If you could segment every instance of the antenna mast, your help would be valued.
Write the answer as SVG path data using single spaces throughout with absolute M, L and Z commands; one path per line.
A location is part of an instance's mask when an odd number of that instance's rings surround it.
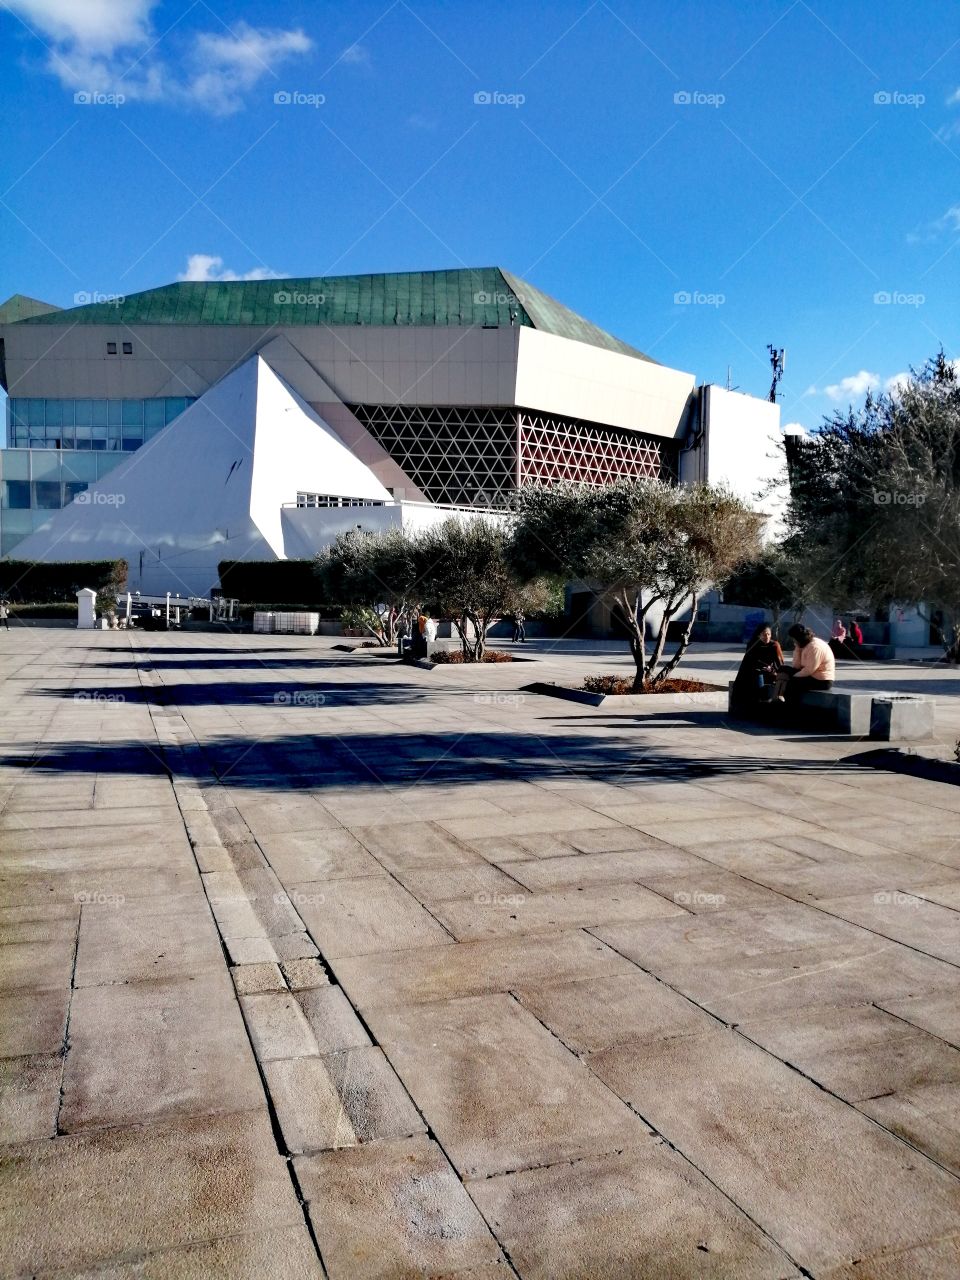
M 772 372 L 772 378 L 769 396 L 770 403 L 776 403 L 778 386 L 783 376 L 785 368 L 786 351 L 782 348 L 778 349 L 772 345 L 768 344 L 767 349 L 769 353 Z

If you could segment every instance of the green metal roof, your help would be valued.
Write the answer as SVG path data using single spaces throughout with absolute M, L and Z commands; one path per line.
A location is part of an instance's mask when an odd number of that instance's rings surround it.
M 20 323 L 227 325 L 287 326 L 296 325 L 353 325 L 530 327 L 645 360 L 646 356 L 522 280 L 494 267 L 472 269 L 249 281 L 180 282 L 109 301 L 80 306 L 49 314 L 31 314 L 16 318 Z

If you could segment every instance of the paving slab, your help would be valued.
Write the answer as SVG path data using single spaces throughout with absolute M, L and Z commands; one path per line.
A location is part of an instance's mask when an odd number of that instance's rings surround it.
M 337 986 L 329 985 L 297 990 L 296 999 L 308 1023 L 315 1042 L 314 1052 L 325 1055 L 369 1044 L 369 1037 L 341 988 Z
M 310 832 L 298 832 L 262 835 L 259 842 L 264 855 L 278 877 L 285 883 L 356 877 L 381 873 L 382 866 L 364 847 L 353 833 L 343 828 L 328 828 Z
M 615 1047 L 590 1057 L 590 1068 L 672 1143 L 797 1261 L 815 1274 L 891 1245 L 901 1248 L 921 1244 L 960 1231 L 960 1183 L 946 1172 L 733 1031 L 719 1029 L 710 1033 Z
M 859 1101 L 857 1108 L 955 1174 L 960 1176 L 960 1088 L 955 1081 L 940 1083 L 921 1084 L 911 1088 L 897 1088 L 895 1092 Z
M 177 1248 L 159 1250 L 137 1260 L 74 1273 L 74 1280 L 166 1280 L 173 1275 L 179 1280 L 205 1280 L 214 1275 L 236 1280 L 322 1280 L 324 1273 L 305 1225 L 298 1227 L 250 1233 Z
M 568 931 L 550 935 L 537 935 L 426 948 L 390 954 L 337 959 L 333 966 L 337 977 L 355 1005 L 364 1011 L 383 1005 L 390 1006 L 449 999 L 460 996 L 507 991 L 518 985 L 536 985 L 585 977 L 636 971 L 634 966 L 599 941 L 580 931 Z
M 100 1125 L 134 1124 L 160 1115 L 240 1111 L 262 1104 L 262 1090 L 229 978 L 225 972 L 209 972 L 196 977 L 83 988 L 74 992 L 70 1018 L 70 1048 L 64 1066 L 64 1092 L 60 1126 L 65 1133 Z
M 314 958 L 286 959 L 281 963 L 280 968 L 287 985 L 292 990 L 302 990 L 329 985 L 330 977 L 319 960 Z
M 53 1137 L 56 1132 L 63 1061 L 60 1052 L 43 1055 L 20 1057 L 5 1057 L 0 1060 L 0 1144 L 22 1142 Z
M 218 935 L 209 907 L 200 894 L 173 895 L 152 900 L 139 899 L 100 903 L 96 902 L 84 906 L 81 917 L 74 986 L 81 987 L 117 982 L 133 982 L 166 977 L 187 976 L 206 971 L 223 971 L 223 957 Z
M 390 1277 L 470 1275 L 502 1261 L 501 1251 L 472 1200 L 436 1142 L 422 1135 L 408 1139 L 296 1158 L 295 1167 L 330 1280 L 386 1280 Z M 504 1267 L 504 1280 L 511 1273 Z
M 263 1069 L 288 1151 L 295 1153 L 311 1152 L 426 1132 L 426 1127 L 380 1047 L 364 1046 L 325 1056 L 266 1061 Z
M 63 1045 L 70 996 L 69 979 L 65 974 L 66 981 L 56 986 L 40 990 L 32 989 L 0 993 L 0 1057 L 53 1053 L 60 1051 Z
M 956 1048 L 960 1048 L 960 1000 L 954 992 L 944 994 L 906 996 L 900 999 L 883 999 L 878 1002 L 881 1008 L 942 1039 Z
M 632 1142 L 630 1152 L 468 1182 L 468 1189 L 523 1278 L 550 1280 L 560 1276 L 588 1280 L 659 1280 L 666 1276 L 780 1280 L 800 1274 L 783 1252 L 725 1197 L 659 1140 L 651 1136 Z
M 507 995 L 488 995 L 392 1010 L 376 1009 L 368 1015 L 373 1032 L 458 1171 L 467 1178 L 617 1150 L 647 1131 L 634 1115 L 604 1088 L 532 1015 Z
M 231 976 L 238 996 L 250 995 L 265 992 L 285 992 L 289 989 L 279 966 L 276 962 L 235 966 L 231 968 Z
M 942 1040 L 871 1005 L 841 1008 L 808 1006 L 771 1019 L 743 1022 L 738 1027 L 742 1034 L 842 1098 L 852 1103 L 929 1085 L 960 1084 L 960 1052 Z
M 323 956 L 328 959 L 382 952 L 391 952 L 452 941 L 446 930 L 399 884 L 385 875 L 327 881 L 295 885 L 291 889 L 301 915 Z
M 651 841 L 652 847 L 643 849 L 617 850 L 593 853 L 573 853 L 568 856 L 550 857 L 514 862 L 501 860 L 497 866 L 530 890 L 546 890 L 569 886 L 607 884 L 622 882 L 641 882 L 658 872 L 679 874 L 700 869 L 709 870 L 709 864 L 705 864 L 693 854 Z
M 382 823 L 375 826 L 352 826 L 352 832 L 380 863 L 392 871 L 404 870 L 409 871 L 455 868 L 481 864 L 484 860 L 470 845 L 455 838 L 440 826 L 430 822 Z
M 715 1025 L 707 1013 L 648 974 L 633 972 L 541 986 L 518 984 L 516 994 L 523 1005 L 571 1050 L 578 1054 L 594 1053 L 629 1040 L 647 1041 L 672 1036 L 702 1033 Z
M 592 884 L 536 893 L 522 891 L 509 894 L 477 895 L 477 900 L 465 902 L 455 900 L 438 903 L 432 908 L 437 917 L 458 940 L 472 940 L 538 932 L 555 932 L 566 928 L 596 925 L 602 922 L 622 922 L 684 915 L 684 908 L 635 883 L 620 883 L 614 885 Z
M 0 1180 L 4 1188 L 0 1211 L 0 1266 L 5 1274 L 32 1274 L 60 1269 L 68 1273 L 152 1250 L 282 1227 L 300 1229 L 304 1220 L 282 1158 L 278 1155 L 266 1113 L 262 1111 L 211 1117 L 179 1117 L 161 1124 L 108 1129 L 8 1147 L 0 1151 Z

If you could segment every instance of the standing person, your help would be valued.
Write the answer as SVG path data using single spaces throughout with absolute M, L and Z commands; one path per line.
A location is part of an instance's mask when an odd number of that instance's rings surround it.
M 9 631 L 9 607 L 6 599 L 0 599 L 0 619 L 5 629 Z
M 778 700 L 796 703 L 807 689 L 826 691 L 831 688 L 835 677 L 835 657 L 829 644 L 816 636 L 810 628 L 798 624 L 789 628 L 788 635 L 794 642 L 795 646 L 791 668 L 782 673 L 777 686 Z
M 513 642 L 525 642 L 525 616 L 521 611 L 517 611 L 514 615 L 513 634 L 512 638 Z
M 734 701 L 739 702 L 769 701 L 768 689 L 772 687 L 785 664 L 781 646 L 773 637 L 772 627 L 764 622 L 756 628 L 749 642 L 734 681 Z

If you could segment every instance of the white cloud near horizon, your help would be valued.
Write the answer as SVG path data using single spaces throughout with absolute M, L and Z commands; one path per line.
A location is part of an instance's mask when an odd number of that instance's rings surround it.
M 224 269 L 224 261 L 220 256 L 197 253 L 188 256 L 186 269 L 177 276 L 178 281 L 202 282 L 225 281 L 252 281 L 285 278 L 281 273 L 275 272 L 268 268 L 255 268 L 243 274 L 239 274 L 229 269 Z
M 861 370 L 857 373 L 841 379 L 839 383 L 826 386 L 823 391 L 831 400 L 838 401 L 849 398 L 859 398 L 866 395 L 867 391 L 876 391 L 881 385 L 881 380 L 879 376 L 866 370 Z
M 285 30 L 254 27 L 242 21 L 229 28 L 183 34 L 175 27 L 168 37 L 156 34 L 151 18 L 158 0 L 4 0 L 5 7 L 22 20 L 26 28 L 43 41 L 47 51 L 46 67 L 69 90 L 123 95 L 128 100 L 201 108 L 221 117 L 240 110 L 248 93 L 286 59 L 309 52 L 313 43 L 301 29 Z

